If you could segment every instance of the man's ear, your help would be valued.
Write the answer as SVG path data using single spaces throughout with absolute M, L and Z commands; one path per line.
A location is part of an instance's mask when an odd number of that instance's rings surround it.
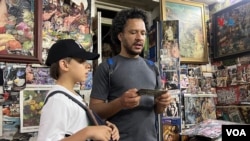
M 121 42 L 122 34 L 123 33 L 119 33 L 118 36 L 118 38 Z

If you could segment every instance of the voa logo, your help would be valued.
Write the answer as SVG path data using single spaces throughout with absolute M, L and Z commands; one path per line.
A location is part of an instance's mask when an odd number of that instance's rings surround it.
M 231 136 L 246 136 L 246 133 L 244 129 L 238 130 L 240 129 L 226 129 L 227 135 L 229 136 L 233 135 Z

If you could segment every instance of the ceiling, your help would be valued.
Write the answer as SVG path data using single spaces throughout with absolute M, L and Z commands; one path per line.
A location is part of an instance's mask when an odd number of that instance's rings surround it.
M 114 5 L 118 5 L 128 7 L 134 6 L 137 7 L 142 8 L 149 11 L 153 10 L 153 9 L 159 5 L 159 0 L 95 0 L 98 2 L 102 2 L 114 4 Z M 215 3 L 221 0 L 189 0 L 190 1 L 205 3 L 205 4 L 210 5 Z M 187 0 L 185 0 L 187 1 L 189 1 Z

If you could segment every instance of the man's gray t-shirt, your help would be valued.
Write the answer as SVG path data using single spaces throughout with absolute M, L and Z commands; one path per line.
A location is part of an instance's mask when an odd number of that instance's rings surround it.
M 112 71 L 113 71 L 109 79 L 109 66 L 107 61 L 103 61 L 98 67 L 94 74 L 92 91 L 91 92 L 91 97 L 94 98 L 104 100 L 111 101 L 119 97 L 126 91 L 131 88 L 144 89 L 155 89 L 156 87 L 157 76 L 157 73 L 147 63 L 142 57 L 136 58 L 126 58 L 119 55 L 112 58 L 113 62 Z M 154 101 L 154 97 L 150 96 L 142 96 L 141 99 L 140 104 L 138 107 L 131 109 L 126 109 L 122 110 L 112 117 L 108 119 L 117 126 L 120 132 L 120 141 L 157 141 L 157 136 L 155 123 Z

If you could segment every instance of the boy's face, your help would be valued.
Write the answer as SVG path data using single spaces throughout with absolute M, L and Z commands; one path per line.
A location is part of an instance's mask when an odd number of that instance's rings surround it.
M 80 59 L 71 59 L 71 61 L 69 63 L 69 69 L 70 75 L 73 79 L 73 80 L 77 82 L 81 82 L 86 81 L 86 80 L 88 76 L 89 71 L 91 70 L 91 66 L 87 61 Z

